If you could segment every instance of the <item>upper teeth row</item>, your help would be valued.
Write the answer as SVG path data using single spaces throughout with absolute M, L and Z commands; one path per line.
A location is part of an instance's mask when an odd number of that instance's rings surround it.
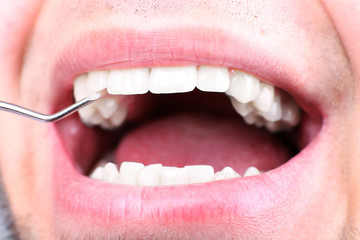
M 152 164 L 145 167 L 142 163 L 132 162 L 123 162 L 118 170 L 117 166 L 113 163 L 109 162 L 108 163 L 100 162 L 93 172 L 89 175 L 91 178 L 101 180 L 106 182 L 131 185 L 148 186 L 171 185 L 175 185 L 199 183 L 229 179 L 241 176 L 230 167 L 226 167 L 221 171 L 214 173 L 213 167 L 208 165 L 197 165 L 185 166 L 184 168 L 170 167 L 166 167 L 161 164 Z M 244 172 L 244 177 L 257 175 L 261 173 L 256 167 L 250 167 Z
M 203 91 L 216 92 L 226 92 L 231 98 L 232 103 L 235 109 L 240 115 L 244 116 L 246 122 L 260 127 L 265 125 L 269 129 L 274 131 L 294 126 L 299 122 L 300 118 L 298 106 L 292 101 L 285 104 L 281 104 L 281 97 L 276 94 L 273 86 L 261 81 L 254 76 L 237 70 L 230 72 L 227 68 L 221 67 L 201 66 L 169 67 L 141 68 L 105 71 L 95 71 L 80 75 L 74 82 L 74 94 L 76 102 L 95 91 L 100 91 L 106 88 L 109 94 L 116 95 L 124 95 L 143 94 L 149 91 L 153 93 L 176 93 L 193 91 L 195 87 Z M 101 99 L 96 103 L 80 111 L 80 115 L 83 121 L 89 125 L 100 125 L 105 128 L 111 128 L 118 127 L 126 117 L 126 108 L 110 97 Z

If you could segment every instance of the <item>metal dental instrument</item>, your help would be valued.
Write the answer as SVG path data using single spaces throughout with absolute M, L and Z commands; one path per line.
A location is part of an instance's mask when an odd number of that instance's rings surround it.
M 0 110 L 1 110 L 17 114 L 26 117 L 42 122 L 54 122 L 59 120 L 70 115 L 71 114 L 88 105 L 99 99 L 101 95 L 99 92 L 96 92 L 91 94 L 85 98 L 58 112 L 50 115 L 47 115 L 36 112 L 16 105 L 5 102 L 0 101 Z

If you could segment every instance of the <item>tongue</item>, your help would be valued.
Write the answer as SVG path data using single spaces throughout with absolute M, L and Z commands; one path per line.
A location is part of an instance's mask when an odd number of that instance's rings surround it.
M 275 168 L 291 158 L 290 150 L 274 136 L 264 130 L 255 128 L 247 125 L 237 118 L 225 118 L 199 114 L 181 114 L 159 119 L 141 126 L 124 137 L 116 150 L 116 163 L 119 164 L 124 161 L 142 162 L 145 165 L 157 163 L 161 163 L 165 166 L 171 166 L 182 167 L 186 165 L 212 165 L 216 172 L 227 166 L 231 167 L 236 171 L 241 174 L 250 166 L 256 166 L 259 170 L 266 171 Z

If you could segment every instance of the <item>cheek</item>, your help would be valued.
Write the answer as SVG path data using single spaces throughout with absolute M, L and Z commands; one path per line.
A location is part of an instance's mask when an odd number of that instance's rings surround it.
M 324 6 L 330 16 L 341 39 L 346 52 L 356 74 L 357 81 L 360 81 L 360 40 L 359 42 L 360 36 L 360 6 L 357 0 L 349 0 L 345 1 L 336 0 L 332 1 L 324 1 Z
M 21 69 L 21 64 L 22 64 L 27 42 L 32 30 L 33 24 L 35 20 L 42 1 L 38 0 L 20 0 L 15 2 L 5 1 L 0 1 L 0 7 L 1 11 L 0 18 L 0 71 L 2 74 L 2 79 L 0 82 L 0 94 L 2 99 L 12 99 L 15 97 L 11 91 L 15 90 L 19 81 Z

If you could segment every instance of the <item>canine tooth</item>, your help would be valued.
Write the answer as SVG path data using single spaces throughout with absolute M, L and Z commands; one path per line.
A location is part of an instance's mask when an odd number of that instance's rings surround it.
M 89 72 L 88 74 L 86 86 L 89 93 L 93 92 L 100 91 L 106 88 L 107 84 L 107 80 L 109 73 L 108 71 L 96 71 L 92 72 Z
M 185 67 L 160 67 L 152 68 L 149 81 L 149 88 L 150 92 L 155 93 L 174 93 L 189 92 L 194 90 L 196 84 L 197 76 L 197 71 L 196 66 L 189 66 Z
M 282 109 L 281 100 L 280 96 L 275 96 L 275 99 L 271 106 L 269 111 L 265 112 L 260 112 L 260 115 L 266 119 L 266 120 L 270 122 L 274 122 L 280 120 L 282 117 Z
M 107 182 L 114 183 L 115 183 L 118 177 L 118 173 L 119 175 L 116 165 L 113 163 L 108 162 L 104 167 L 102 176 L 102 180 Z
M 188 171 L 189 177 L 189 183 L 200 183 L 209 182 L 213 180 L 214 178 L 214 170 L 212 166 L 206 165 L 192 165 L 190 166 L 185 166 L 184 169 Z
M 134 94 L 143 94 L 149 91 L 149 82 L 150 70 L 147 68 L 138 68 L 136 69 L 132 69 L 120 70 L 110 71 L 108 79 L 108 84 L 107 89 L 109 94 L 121 94 L 125 95 Z
M 105 98 L 101 99 L 96 102 L 96 106 L 98 111 L 103 118 L 108 119 L 115 113 L 118 108 L 118 102 L 114 99 L 108 98 Z
M 170 167 L 163 167 L 160 174 L 160 181 L 161 185 L 174 185 L 187 184 L 188 182 L 188 170 L 187 172 L 184 168 Z
M 155 186 L 160 185 L 160 175 L 162 167 L 162 164 L 152 164 L 147 166 L 146 166 L 138 171 L 137 174 L 137 184 L 141 186 Z
M 253 102 L 254 106 L 260 111 L 265 112 L 269 111 L 271 107 L 274 100 L 275 93 L 274 88 L 272 85 L 265 83 L 260 83 L 260 92 L 256 99 Z
M 244 176 L 244 177 L 251 176 L 259 175 L 260 173 L 260 171 L 255 167 L 250 167 L 245 171 Z
M 118 180 L 118 183 L 124 184 L 135 185 L 137 184 L 137 172 L 141 170 L 145 166 L 141 163 L 133 162 L 122 162 L 120 168 L 119 172 L 120 172 Z
M 223 67 L 199 66 L 197 73 L 197 88 L 203 91 L 210 92 L 224 92 L 228 90 L 230 84 L 229 73 L 228 69 Z
M 220 180 L 231 179 L 237 177 L 241 177 L 241 175 L 236 172 L 230 167 L 225 167 L 223 170 L 216 172 L 214 176 L 214 180 Z
M 87 95 L 86 88 L 87 74 L 80 74 L 74 81 L 74 97 L 76 101 L 78 101 L 86 97 Z
M 294 101 L 290 101 L 282 105 L 283 111 L 281 120 L 285 122 L 292 126 L 293 126 L 297 125 L 300 121 L 300 110 L 299 108 Z
M 260 80 L 255 77 L 249 74 L 239 71 L 235 71 L 235 73 L 231 74 L 230 77 L 230 86 L 226 93 L 231 96 L 232 96 L 238 101 L 244 103 L 246 103 L 256 99 L 256 98 L 259 94 L 260 90 Z
M 238 113 L 243 117 L 248 115 L 253 112 L 255 108 L 253 107 L 252 103 L 242 103 L 236 100 L 235 98 L 231 97 L 230 97 L 232 105 L 236 111 Z

